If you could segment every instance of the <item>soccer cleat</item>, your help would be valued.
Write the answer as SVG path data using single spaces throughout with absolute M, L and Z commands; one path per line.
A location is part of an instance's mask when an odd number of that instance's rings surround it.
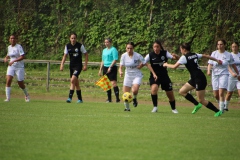
M 194 111 L 193 109 L 192 114 L 195 114 L 202 106 L 202 104 L 200 102 L 199 104 L 195 106 Z
M 134 98 L 133 101 L 133 106 L 136 107 L 137 107 L 138 103 L 136 98 Z
M 11 100 L 7 98 L 7 99 L 4 100 L 4 102 L 9 102 Z
M 66 101 L 67 103 L 71 103 L 72 99 L 70 98 L 69 97 Z
M 82 100 L 78 100 L 77 103 L 83 103 L 83 101 Z
M 154 113 L 158 111 L 158 108 L 156 107 L 155 106 L 151 112 Z
M 224 113 L 221 111 L 219 111 L 215 113 L 214 116 L 214 117 L 218 117 L 222 115 Z
M 228 108 L 224 108 L 224 111 L 229 111 Z
M 130 111 L 130 109 L 125 108 L 124 111 Z
M 25 95 L 25 102 L 30 102 L 30 98 L 28 94 L 26 97 Z
M 111 103 L 113 101 L 106 100 L 106 103 Z
M 178 113 L 177 109 L 172 110 L 173 113 L 177 114 Z

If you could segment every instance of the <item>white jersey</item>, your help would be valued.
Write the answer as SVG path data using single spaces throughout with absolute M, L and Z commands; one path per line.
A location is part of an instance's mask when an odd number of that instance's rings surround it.
M 212 51 L 211 57 L 213 57 L 217 59 L 222 61 L 222 65 L 220 65 L 216 62 L 212 60 L 210 60 L 207 62 L 213 66 L 212 69 L 212 75 L 220 75 L 227 74 L 228 76 L 229 72 L 228 69 L 228 65 L 234 64 L 234 61 L 232 56 L 231 53 L 230 53 L 226 51 L 223 53 L 219 53 L 219 51 L 217 50 L 213 52 Z
M 141 76 L 142 74 L 142 72 L 136 67 L 139 66 L 141 63 L 144 64 L 146 63 L 145 60 L 142 55 L 136 52 L 133 52 L 133 56 L 131 57 L 130 58 L 127 52 L 123 53 L 125 54 L 122 54 L 120 61 L 120 65 L 125 66 L 126 70 L 125 68 L 125 75 L 134 76 Z
M 9 45 L 8 47 L 8 51 L 7 56 L 11 57 L 10 58 L 10 62 L 16 59 L 25 54 L 21 45 L 17 44 L 14 46 Z M 14 67 L 19 68 L 24 68 L 24 64 L 23 60 L 15 62 L 11 65 Z
M 240 74 L 240 53 L 237 54 L 231 53 L 234 61 L 234 63 L 236 66 Z M 232 77 L 232 74 L 229 73 L 229 78 L 237 81 L 238 80 L 237 77 Z M 234 69 L 230 66 L 233 72 L 236 73 Z

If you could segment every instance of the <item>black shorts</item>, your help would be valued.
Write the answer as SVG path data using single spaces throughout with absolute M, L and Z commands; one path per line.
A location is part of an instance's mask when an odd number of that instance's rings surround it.
M 161 85 L 161 89 L 167 91 L 171 91 L 173 90 L 172 85 L 172 83 L 168 75 L 162 76 L 157 75 L 158 77 L 157 81 L 155 81 L 154 76 L 153 78 L 152 73 L 149 79 L 150 85 L 151 86 L 153 84 L 157 84 L 158 86 Z
M 117 66 L 113 66 L 111 69 L 111 70 L 107 75 L 110 81 L 117 81 Z M 103 66 L 103 75 L 105 75 L 106 74 L 109 67 L 107 67 Z
M 73 66 L 75 67 L 70 67 L 70 77 L 71 79 L 72 75 L 74 75 L 78 78 L 82 70 L 82 66 Z
M 187 82 L 197 90 L 195 91 L 205 90 L 207 85 L 207 81 L 206 77 L 203 77 L 199 78 L 192 78 Z

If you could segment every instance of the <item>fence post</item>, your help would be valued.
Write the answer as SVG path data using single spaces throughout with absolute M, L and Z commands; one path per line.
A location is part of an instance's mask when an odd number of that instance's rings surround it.
M 46 82 L 47 80 L 46 85 L 47 92 L 49 92 L 49 88 L 50 74 L 50 62 L 47 62 L 47 77 Z

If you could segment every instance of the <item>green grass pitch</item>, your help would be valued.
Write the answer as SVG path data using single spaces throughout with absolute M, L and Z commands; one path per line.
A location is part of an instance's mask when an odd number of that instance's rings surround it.
M 94 102 L 86 101 L 81 104 L 72 103 L 68 105 L 65 101 L 47 100 L 32 100 L 28 104 L 22 100 L 14 98 L 8 103 L 0 101 L 0 159 L 5 160 L 98 160 L 177 160 L 238 160 L 240 156 L 240 109 L 233 109 L 219 117 L 215 117 L 213 112 L 203 107 L 195 115 L 191 114 L 193 107 L 182 106 L 178 106 L 179 114 L 173 114 L 169 106 L 162 106 L 160 102 L 158 113 L 151 113 L 152 105 L 140 104 L 135 108 L 131 107 L 131 112 L 124 112 L 124 107 L 122 103 L 112 103 Z

